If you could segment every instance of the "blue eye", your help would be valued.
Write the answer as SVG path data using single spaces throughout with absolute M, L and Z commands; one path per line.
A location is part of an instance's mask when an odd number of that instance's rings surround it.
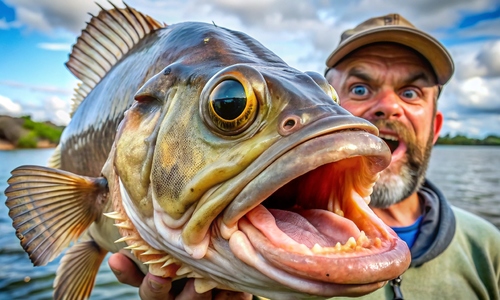
M 351 93 L 358 96 L 364 96 L 368 94 L 368 90 L 365 86 L 361 85 L 357 85 L 351 88 Z
M 415 91 L 411 89 L 406 89 L 408 90 L 404 90 L 401 94 L 402 97 L 405 98 L 410 99 L 414 99 L 418 96 L 416 92 L 417 91 Z

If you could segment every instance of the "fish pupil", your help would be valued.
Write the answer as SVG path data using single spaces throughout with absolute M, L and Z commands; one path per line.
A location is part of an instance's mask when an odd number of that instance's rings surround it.
M 212 93 L 211 103 L 216 114 L 223 119 L 228 120 L 234 120 L 244 112 L 247 102 L 245 91 L 241 83 L 237 81 L 233 80 L 227 80 L 222 82 L 216 87 Z

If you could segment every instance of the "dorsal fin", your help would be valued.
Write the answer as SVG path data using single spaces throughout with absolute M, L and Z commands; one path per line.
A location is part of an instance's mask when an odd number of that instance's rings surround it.
M 166 26 L 166 24 L 162 24 L 149 16 L 141 13 L 125 4 L 125 8 L 119 8 L 110 2 L 114 8 L 107 10 L 103 8 L 98 4 L 101 10 L 97 16 L 93 16 L 87 26 L 82 32 L 73 48 L 66 66 L 81 81 L 76 88 L 74 93 L 71 116 L 74 113 L 81 102 L 114 65 L 146 35 L 152 31 Z

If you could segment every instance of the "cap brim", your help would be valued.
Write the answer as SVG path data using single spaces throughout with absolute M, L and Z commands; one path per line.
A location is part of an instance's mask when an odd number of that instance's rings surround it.
M 381 42 L 392 42 L 401 44 L 410 47 L 425 57 L 430 63 L 436 74 L 439 84 L 444 85 L 451 77 L 454 71 L 454 64 L 450 54 L 438 41 L 431 36 L 419 30 L 404 26 L 388 25 L 367 30 L 351 36 L 344 41 L 331 53 L 326 62 L 328 68 L 335 66 L 340 60 L 353 51 L 363 46 L 374 43 Z

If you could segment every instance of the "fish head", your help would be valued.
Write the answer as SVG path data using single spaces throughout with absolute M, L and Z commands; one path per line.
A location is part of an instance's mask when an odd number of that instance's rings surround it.
M 362 295 L 378 289 L 386 282 L 402 274 L 409 267 L 410 257 L 406 244 L 367 207 L 373 186 L 380 172 L 390 164 L 391 154 L 386 144 L 378 136 L 378 129 L 365 120 L 354 116 L 338 105 L 335 91 L 320 74 L 300 72 L 283 64 L 265 65 L 244 62 L 222 66 L 215 64 L 207 66 L 177 60 L 147 81 L 135 95 L 136 102 L 127 110 L 118 130 L 107 170 L 111 196 L 115 205 L 126 213 L 128 234 L 138 236 L 151 248 L 168 253 L 168 259 L 160 260 L 164 268 L 176 263 L 176 276 L 207 278 L 222 287 L 274 298 L 328 297 L 346 295 Z M 186 265 L 190 271 L 179 272 Z

